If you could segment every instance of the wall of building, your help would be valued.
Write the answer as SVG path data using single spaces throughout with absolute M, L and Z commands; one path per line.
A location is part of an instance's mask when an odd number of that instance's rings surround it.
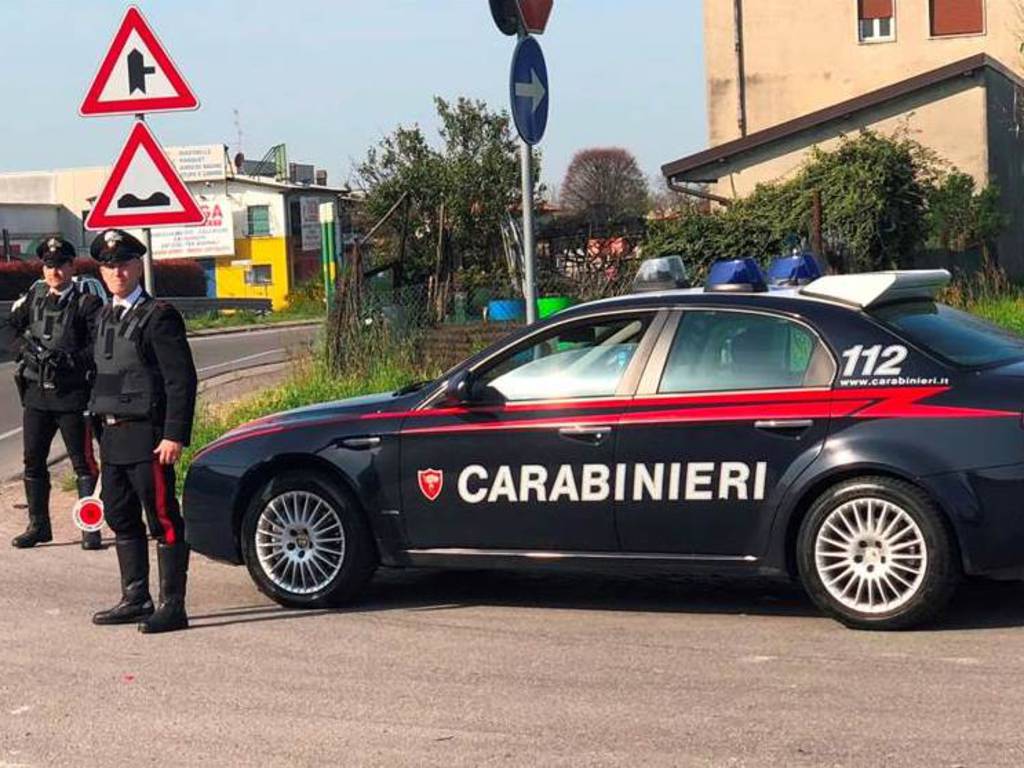
M 223 298 L 271 298 L 275 310 L 287 308 L 286 297 L 292 286 L 287 249 L 286 229 L 287 225 L 285 199 L 281 191 L 238 180 L 231 180 L 226 185 L 228 198 L 232 205 L 232 214 L 235 237 L 235 255 L 216 259 L 216 280 L 217 296 Z M 248 210 L 249 206 L 268 206 L 270 234 L 256 235 L 249 231 Z M 245 275 L 252 272 L 254 267 L 270 267 L 271 283 L 267 285 L 248 283 Z
M 0 230 L 7 230 L 12 252 L 16 255 L 33 254 L 38 242 L 49 235 L 59 231 L 61 208 L 55 204 L 0 203 Z
M 948 82 L 858 114 L 844 121 L 837 121 L 812 131 L 806 131 L 787 140 L 776 142 L 745 154 L 716 185 L 714 191 L 727 198 L 742 197 L 752 192 L 757 184 L 789 178 L 800 169 L 812 147 L 828 150 L 834 148 L 844 135 L 854 134 L 865 127 L 884 134 L 905 133 L 908 137 L 924 141 L 942 157 L 973 177 L 980 186 L 987 183 L 989 176 L 987 105 L 984 75 Z
M 47 172 L 33 172 L 31 173 L 10 173 L 0 174 L 0 201 L 7 203 L 54 204 L 58 202 L 56 195 L 54 174 Z
M 285 239 L 279 237 L 237 238 L 235 256 L 216 258 L 216 285 L 218 298 L 271 298 L 275 310 L 286 309 L 287 303 L 286 298 L 291 289 L 291 284 Z M 247 282 L 246 275 L 258 266 L 270 267 L 271 283 L 264 285 L 258 285 Z
M 895 0 L 895 42 L 859 43 L 857 0 L 741 0 L 746 81 L 747 131 L 751 133 L 975 54 L 987 53 L 1023 76 L 1024 64 L 1019 50 L 1024 23 L 1016 0 L 986 0 L 986 34 L 931 38 L 929 23 L 929 0 Z M 734 46 L 734 0 L 704 0 L 705 57 L 707 72 L 710 146 L 716 146 L 740 136 L 737 121 L 737 73 Z

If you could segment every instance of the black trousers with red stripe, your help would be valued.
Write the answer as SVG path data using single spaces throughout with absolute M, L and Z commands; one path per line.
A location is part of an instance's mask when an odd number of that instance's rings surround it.
M 175 493 L 175 470 L 173 465 L 162 465 L 155 460 L 143 463 L 122 465 L 103 464 L 101 496 L 103 502 L 106 521 L 119 540 L 145 538 L 147 525 L 152 536 L 164 544 L 170 545 L 184 540 L 184 525 Z
M 26 407 L 23 411 L 23 437 L 25 478 L 43 480 L 49 478 L 47 463 L 53 439 L 59 430 L 77 477 L 97 477 L 99 473 L 93 450 L 92 433 L 88 419 L 80 412 L 55 412 Z

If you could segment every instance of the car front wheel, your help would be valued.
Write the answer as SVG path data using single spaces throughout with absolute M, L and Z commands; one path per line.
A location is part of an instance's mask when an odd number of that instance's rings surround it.
M 921 490 L 911 484 L 886 477 L 867 477 L 848 480 L 831 488 L 815 501 L 801 526 L 797 544 L 797 559 L 802 583 L 817 606 L 851 628 L 883 630 L 905 629 L 933 618 L 946 606 L 960 578 L 959 562 L 949 532 L 937 508 Z
M 290 607 L 323 607 L 343 604 L 355 598 L 371 576 L 376 564 L 372 541 L 362 515 L 332 481 L 317 474 L 286 472 L 272 479 L 253 499 L 243 521 L 241 532 L 244 558 L 249 571 L 260 590 L 280 604 Z

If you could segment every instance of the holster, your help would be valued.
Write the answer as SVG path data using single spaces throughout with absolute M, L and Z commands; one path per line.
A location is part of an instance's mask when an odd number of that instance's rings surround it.
M 14 380 L 21 404 L 24 408 L 25 394 L 27 389 L 28 383 L 24 376 L 24 369 L 25 365 L 24 361 L 20 361 L 15 369 Z

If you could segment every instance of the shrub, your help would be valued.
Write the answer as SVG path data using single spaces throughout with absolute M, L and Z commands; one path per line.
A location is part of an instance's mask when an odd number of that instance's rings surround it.
M 26 292 L 33 282 L 41 277 L 41 264 L 38 260 L 25 261 L 0 262 L 0 301 L 12 301 L 17 299 Z
M 998 192 L 993 186 L 976 191 L 972 179 L 946 164 L 920 144 L 903 136 L 887 137 L 866 129 L 856 136 L 845 137 L 834 151 L 813 150 L 798 174 L 787 180 L 758 186 L 752 194 L 710 214 L 692 210 L 683 212 L 678 218 L 653 223 L 644 244 L 645 256 L 681 254 L 695 280 L 701 279 L 708 264 L 717 259 L 751 256 L 764 261 L 785 251 L 792 236 L 810 238 L 813 192 L 821 193 L 823 237 L 827 262 L 835 269 L 856 272 L 912 266 L 914 257 L 928 244 L 962 249 L 976 244 L 988 249 L 1006 225 L 1006 217 L 998 211 Z

